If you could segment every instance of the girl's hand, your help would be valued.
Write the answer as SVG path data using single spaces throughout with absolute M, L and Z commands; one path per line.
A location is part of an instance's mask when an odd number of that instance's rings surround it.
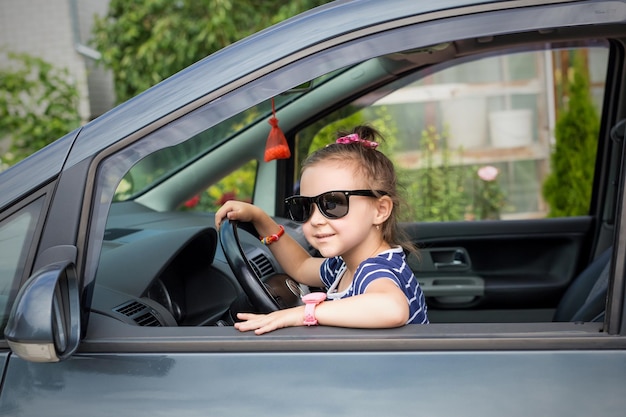
M 231 200 L 225 203 L 215 214 L 215 224 L 218 229 L 222 221 L 226 219 L 233 220 L 237 220 L 243 222 L 254 222 L 259 215 L 260 209 L 248 203 L 240 201 Z
M 304 325 L 304 305 L 296 307 L 277 311 L 267 314 L 238 313 L 237 316 L 243 322 L 238 322 L 234 324 L 235 328 L 243 332 L 253 330 L 258 335 L 272 331 L 280 328 L 289 327 L 300 326 Z

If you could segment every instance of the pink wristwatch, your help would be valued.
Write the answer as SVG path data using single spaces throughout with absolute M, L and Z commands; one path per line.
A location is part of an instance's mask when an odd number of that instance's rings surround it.
M 304 325 L 310 326 L 319 324 L 315 316 L 315 310 L 316 306 L 326 300 L 326 293 L 320 292 L 314 292 L 302 296 L 302 300 L 305 304 L 305 312 Z

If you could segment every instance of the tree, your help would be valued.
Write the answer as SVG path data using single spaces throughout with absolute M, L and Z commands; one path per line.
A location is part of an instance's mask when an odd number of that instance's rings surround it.
M 80 116 L 78 110 L 79 93 L 69 76 L 68 71 L 56 68 L 51 64 L 41 59 L 24 54 L 6 53 L 10 65 L 0 71 L 0 130 L 0 138 L 8 137 L 11 141 L 8 152 L 1 156 L 2 162 L 9 165 L 15 163 L 47 145 L 80 125 Z
M 569 72 L 569 101 L 566 109 L 558 118 L 555 129 L 556 144 L 551 157 L 551 172 L 544 182 L 543 189 L 543 194 L 550 209 L 548 217 L 558 217 L 584 215 L 588 213 L 592 190 L 599 126 L 599 117 L 593 103 L 589 89 L 589 83 L 582 54 L 578 52 L 574 58 L 573 65 Z
M 286 2 L 282 0 L 259 1 L 248 0 L 111 0 L 107 17 L 95 19 L 93 45 L 102 53 L 102 64 L 113 70 L 117 102 L 123 102 L 193 63 L 239 39 L 303 11 L 328 2 L 328 0 L 298 0 Z

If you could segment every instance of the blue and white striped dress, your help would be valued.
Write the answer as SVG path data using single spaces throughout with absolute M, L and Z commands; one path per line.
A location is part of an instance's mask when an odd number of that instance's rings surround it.
M 357 267 L 352 283 L 349 288 L 340 293 L 336 292 L 336 288 L 346 268 L 346 264 L 341 257 L 328 258 L 322 263 L 320 271 L 321 279 L 327 289 L 327 295 L 329 299 L 335 299 L 344 298 L 365 293 L 368 285 L 376 279 L 390 279 L 405 293 L 410 310 L 410 314 L 407 324 L 424 324 L 429 323 L 427 315 L 427 308 L 424 295 L 415 276 L 406 261 L 406 256 L 400 246 L 380 253 L 374 257 L 365 260 Z

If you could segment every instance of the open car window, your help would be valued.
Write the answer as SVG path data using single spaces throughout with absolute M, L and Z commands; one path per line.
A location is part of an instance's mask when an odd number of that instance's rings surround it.
M 230 268 L 214 225 L 215 210 L 229 198 L 249 201 L 271 214 L 312 256 L 320 256 L 305 240 L 300 225 L 287 219 L 283 200 L 298 191 L 300 165 L 306 154 L 329 143 L 336 132 L 361 124 L 372 124 L 388 139 L 380 148 L 395 161 L 408 205 L 401 215 L 405 230 L 422 254 L 410 262 L 426 295 L 432 324 L 468 323 L 551 324 L 568 287 L 597 254 L 612 246 L 613 223 L 603 228 L 606 190 L 592 188 L 609 169 L 596 164 L 596 149 L 604 159 L 608 148 L 599 126 L 609 82 L 611 46 L 604 38 L 549 43 L 544 40 L 510 47 L 477 48 L 475 54 L 462 52 L 471 41 L 443 42 L 413 50 L 399 31 L 380 42 L 385 54 L 371 52 L 366 41 L 351 46 L 353 55 L 332 48 L 292 66 L 272 72 L 207 103 L 118 150 L 102 156 L 95 188 L 95 204 L 86 261 L 87 283 L 94 282 L 93 312 L 104 318 L 147 327 L 186 327 L 230 325 L 237 309 L 246 309 L 245 292 Z M 272 293 L 281 294 L 274 281 L 286 282 L 283 270 L 253 230 L 247 229 L 241 245 L 258 277 Z M 264 152 L 269 132 L 272 100 L 277 104 L 277 117 L 291 147 L 291 159 L 264 161 Z M 583 102 L 591 114 L 588 133 L 562 125 L 583 90 Z M 570 162 L 580 157 L 574 168 L 557 171 L 559 144 L 571 139 L 586 145 L 559 158 Z M 577 204 L 565 203 L 576 211 L 557 212 L 561 192 L 577 198 Z M 594 333 L 603 327 L 601 318 L 589 326 Z M 575 173 L 573 185 L 558 182 Z M 280 299 L 299 295 L 291 287 Z

